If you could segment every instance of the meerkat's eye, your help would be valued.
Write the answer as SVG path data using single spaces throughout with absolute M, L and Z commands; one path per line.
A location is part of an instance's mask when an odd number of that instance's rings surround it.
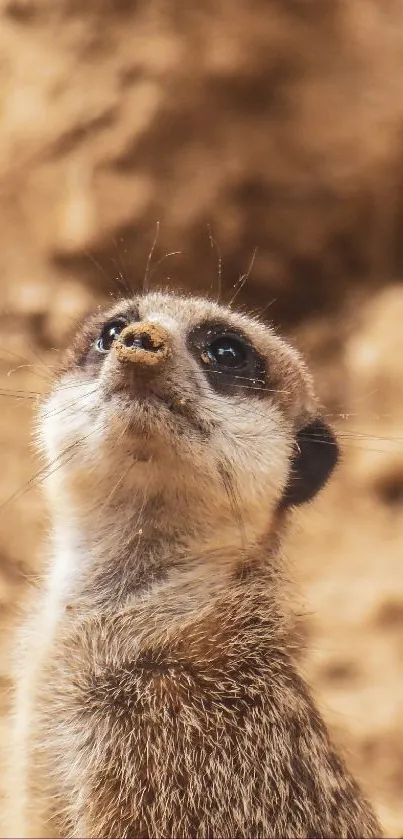
M 105 324 L 96 343 L 97 352 L 104 353 L 109 352 L 113 343 L 118 337 L 127 324 L 127 321 L 123 318 L 118 318 Z
M 266 380 L 266 362 L 264 358 L 253 345 L 250 339 L 241 330 L 233 329 L 224 322 L 207 321 L 196 326 L 188 335 L 188 346 L 192 355 L 204 369 L 209 386 L 220 393 L 248 395 L 258 396 L 263 394 Z
M 204 349 L 201 356 L 203 362 L 207 364 L 213 364 L 223 368 L 238 369 L 244 367 L 247 360 L 248 348 L 241 339 L 228 335 L 222 335 L 215 338 L 215 340 Z

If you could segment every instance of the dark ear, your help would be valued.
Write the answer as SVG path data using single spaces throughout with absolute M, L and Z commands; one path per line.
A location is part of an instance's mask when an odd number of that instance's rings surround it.
M 337 441 L 332 431 L 322 419 L 317 417 L 296 435 L 295 455 L 292 462 L 289 479 L 281 503 L 283 509 L 290 506 L 299 505 L 312 499 L 325 484 L 337 463 L 339 458 L 339 449 Z

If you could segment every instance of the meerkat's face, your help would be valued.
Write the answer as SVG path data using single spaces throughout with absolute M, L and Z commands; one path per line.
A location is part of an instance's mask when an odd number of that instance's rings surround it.
M 66 366 L 41 412 L 40 437 L 50 462 L 57 464 L 58 479 L 95 505 L 103 498 L 127 499 L 135 491 L 169 497 L 180 506 L 183 497 L 197 497 L 204 515 L 230 517 L 241 508 L 244 520 L 253 522 L 256 530 L 263 531 L 269 513 L 280 505 L 301 503 L 314 495 L 324 482 L 337 460 L 337 444 L 324 423 L 319 420 L 310 378 L 299 355 L 268 326 L 206 300 L 153 293 L 120 302 L 107 311 L 97 313 L 84 324 L 68 353 Z

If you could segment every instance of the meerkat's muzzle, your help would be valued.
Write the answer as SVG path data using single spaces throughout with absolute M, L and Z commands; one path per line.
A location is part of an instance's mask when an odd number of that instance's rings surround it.
M 170 335 L 164 327 L 154 323 L 140 322 L 142 323 L 132 323 L 123 329 L 115 343 L 114 347 L 117 358 L 122 363 L 130 363 L 141 369 L 149 371 L 161 368 L 172 354 L 172 340 Z

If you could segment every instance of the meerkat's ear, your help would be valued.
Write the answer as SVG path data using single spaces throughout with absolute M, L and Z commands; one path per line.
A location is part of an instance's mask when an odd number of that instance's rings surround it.
M 321 489 L 325 484 L 337 463 L 339 458 L 339 447 L 335 436 L 331 429 L 321 418 L 317 417 L 297 433 L 295 444 L 295 454 L 291 464 L 290 476 L 281 503 L 282 508 L 299 505 L 312 499 Z

